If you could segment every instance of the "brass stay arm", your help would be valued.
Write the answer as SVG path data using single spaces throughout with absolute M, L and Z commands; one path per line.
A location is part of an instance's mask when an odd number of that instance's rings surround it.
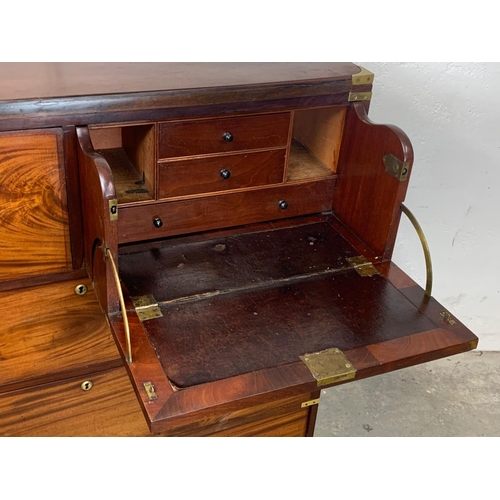
M 126 350 L 127 348 L 126 360 L 128 364 L 132 364 L 132 356 L 131 347 L 130 330 L 124 299 L 119 277 L 118 270 L 111 252 L 109 248 L 106 248 L 105 252 L 105 256 L 109 258 L 111 264 L 112 270 L 118 292 L 120 304 L 121 307 L 124 325 L 126 341 Z
M 422 229 L 420 225 L 415 217 L 411 211 L 403 204 L 401 204 L 401 208 L 402 212 L 406 215 L 414 227 L 416 231 L 421 242 L 424 254 L 425 259 L 427 276 L 426 283 L 425 293 L 427 297 L 431 297 L 432 288 L 433 280 L 433 274 L 431 258 L 429 247 L 426 239 Z

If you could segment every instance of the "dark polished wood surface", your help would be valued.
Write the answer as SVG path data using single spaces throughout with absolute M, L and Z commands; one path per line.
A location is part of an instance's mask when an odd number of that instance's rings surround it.
M 113 94 L 233 86 L 241 86 L 302 81 L 345 79 L 360 71 L 359 67 L 351 63 L 183 63 L 127 63 L 100 62 L 94 63 L 53 62 L 49 63 L 0 63 L 0 100 L 5 100 Z
M 52 126 L 98 124 L 139 120 L 166 120 L 184 117 L 207 117 L 227 114 L 276 110 L 307 106 L 347 104 L 348 95 L 352 88 L 352 75 L 359 72 L 360 68 L 350 63 L 115 63 L 0 63 L 0 130 L 22 129 Z M 358 91 L 370 90 L 372 86 L 359 86 Z
M 177 238 L 133 248 L 119 257 L 122 277 L 131 295 L 153 294 L 161 309 L 164 317 L 146 322 L 143 325 L 169 379 L 181 388 L 225 379 L 293 362 L 302 354 L 336 347 L 346 352 L 369 346 L 379 356 L 381 363 L 398 355 L 396 340 L 435 330 L 444 326 L 440 318 L 429 319 L 418 306 L 382 275 L 362 277 L 350 267 L 345 258 L 358 254 L 333 228 L 330 217 L 325 217 L 323 221 L 286 228 L 207 238 L 197 237 Z M 400 279 L 395 284 L 412 286 L 411 281 Z M 412 349 L 421 349 L 419 342 L 412 342 Z

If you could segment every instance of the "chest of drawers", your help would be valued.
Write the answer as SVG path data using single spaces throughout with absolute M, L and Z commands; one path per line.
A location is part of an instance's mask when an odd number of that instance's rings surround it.
M 367 117 L 374 75 L 352 64 L 268 64 L 4 65 L 0 93 L 0 196 L 2 211 L 0 258 L 0 301 L 9 314 L 0 334 L 0 435 L 312 435 L 320 389 L 476 348 L 478 338 L 390 261 L 413 161 L 410 139 L 396 127 L 373 124 Z

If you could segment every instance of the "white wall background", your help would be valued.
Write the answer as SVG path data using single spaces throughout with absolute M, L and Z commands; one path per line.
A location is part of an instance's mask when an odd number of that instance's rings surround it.
M 480 339 L 478 348 L 482 350 L 500 350 L 500 63 L 358 63 L 376 74 L 369 117 L 376 123 L 395 124 L 407 133 L 414 147 L 415 158 L 413 170 L 405 203 L 419 220 L 430 246 L 434 271 L 433 296 L 474 332 Z M 425 263 L 419 240 L 411 224 L 403 214 L 393 259 L 395 263 L 425 288 Z

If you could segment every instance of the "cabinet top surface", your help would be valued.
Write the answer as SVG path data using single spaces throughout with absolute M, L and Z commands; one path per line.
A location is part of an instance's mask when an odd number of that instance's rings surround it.
M 327 81 L 347 79 L 360 71 L 359 67 L 351 63 L 89 63 L 54 62 L 50 63 L 0 63 L 0 101 L 28 99 L 43 99 L 57 97 L 88 96 L 197 89 L 223 87 L 263 85 L 267 84 Z

